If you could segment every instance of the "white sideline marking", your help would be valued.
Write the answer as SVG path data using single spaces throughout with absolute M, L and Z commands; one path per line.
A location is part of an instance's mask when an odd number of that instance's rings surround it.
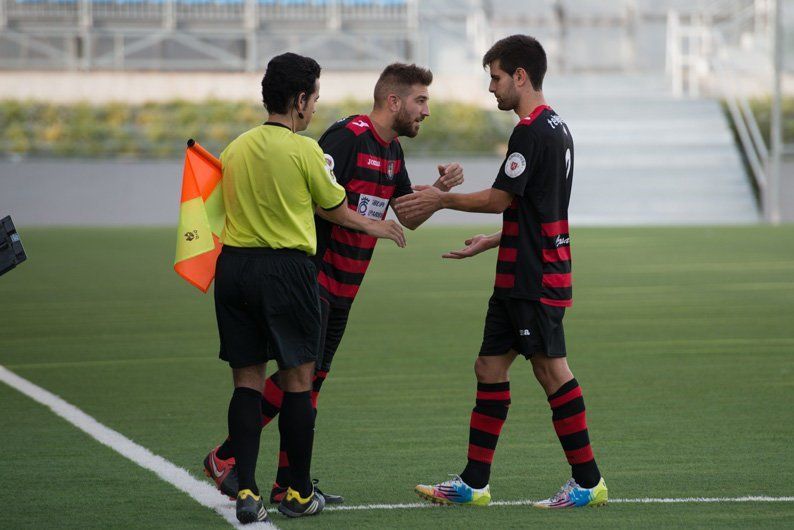
M 208 483 L 196 479 L 187 471 L 109 428 L 61 398 L 0 366 L 0 380 L 21 393 L 49 408 L 56 414 L 98 441 L 140 466 L 152 472 L 164 481 L 184 492 L 200 504 L 215 511 L 234 527 L 249 529 L 276 529 L 276 525 L 260 523 L 242 526 L 236 519 L 234 503 L 230 502 Z M 794 502 L 794 496 L 745 496 L 739 497 L 635 498 L 624 498 L 610 499 L 608 503 L 619 504 L 719 503 L 776 502 Z M 352 511 L 441 508 L 444 507 L 425 502 L 421 503 L 349 505 L 325 507 L 325 511 Z M 531 505 L 533 500 L 517 500 L 493 501 L 489 506 L 520 506 Z
M 745 496 L 743 497 L 718 497 L 710 498 L 702 497 L 674 498 L 624 498 L 610 499 L 609 504 L 657 504 L 680 503 L 729 503 L 766 502 L 794 502 L 794 496 L 782 497 L 758 496 Z M 413 509 L 432 508 L 454 508 L 453 506 L 439 505 L 426 502 L 422 503 L 384 504 L 351 505 L 347 506 L 329 506 L 324 509 L 327 511 L 350 511 L 373 510 Z M 534 501 L 527 499 L 525 500 L 508 500 L 491 502 L 489 506 L 524 506 L 531 505 Z
M 211 484 L 196 479 L 187 471 L 109 428 L 61 398 L 0 366 L 0 380 L 13 388 L 52 410 L 56 414 L 101 443 L 107 446 L 138 465 L 154 473 L 161 479 L 187 494 L 200 504 L 215 511 L 234 527 L 249 529 L 274 529 L 276 525 L 260 523 L 243 526 L 237 521 L 234 504 L 221 494 Z

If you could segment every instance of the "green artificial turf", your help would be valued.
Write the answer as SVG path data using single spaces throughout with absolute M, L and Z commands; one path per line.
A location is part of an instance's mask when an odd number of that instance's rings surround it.
M 584 389 L 593 448 L 613 498 L 794 496 L 794 258 L 794 227 L 574 229 L 574 304 L 565 319 L 570 365 Z M 0 364 L 55 393 L 108 426 L 200 477 L 203 455 L 225 437 L 226 410 L 231 388 L 228 368 L 218 360 L 213 302 L 172 272 L 174 234 L 172 229 L 19 229 L 30 259 L 0 278 Z M 320 400 L 313 471 L 326 490 L 345 495 L 349 504 L 419 502 L 411 490 L 417 482 L 442 481 L 465 464 L 469 414 L 475 390 L 472 367 L 481 339 L 484 314 L 493 279 L 495 253 L 464 261 L 444 261 L 439 256 L 476 232 L 471 228 L 426 228 L 410 234 L 408 248 L 400 250 L 388 241 L 379 245 Z M 0 462 L 7 487 L 0 489 L 2 527 L 228 527 L 222 519 L 166 483 L 98 443 L 40 405 L 0 383 Z M 278 526 L 329 528 L 515 528 L 539 525 L 600 527 L 678 526 L 701 527 L 794 526 L 794 502 L 761 504 L 613 504 L 604 509 L 546 513 L 520 506 L 479 509 L 442 508 L 329 512 L 307 521 L 273 517 Z M 551 495 L 569 475 L 550 421 L 548 407 L 527 363 L 520 359 L 511 370 L 513 404 L 499 444 L 490 485 L 495 500 L 535 499 Z M 257 478 L 265 490 L 273 479 L 277 449 L 276 430 L 271 425 L 264 432 Z

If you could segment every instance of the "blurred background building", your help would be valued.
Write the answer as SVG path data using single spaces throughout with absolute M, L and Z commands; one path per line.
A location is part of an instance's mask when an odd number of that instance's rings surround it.
M 436 101 L 458 100 L 492 110 L 494 105 L 481 64 L 482 55 L 496 39 L 515 33 L 529 33 L 543 42 L 550 59 L 545 91 L 552 105 L 570 124 L 577 142 L 577 185 L 572 210 L 579 221 L 594 224 L 743 223 L 794 218 L 794 165 L 786 165 L 783 130 L 794 126 L 783 121 L 779 94 L 794 93 L 794 0 L 0 0 L 0 99 L 139 103 L 180 99 L 201 101 L 207 98 L 258 101 L 258 82 L 270 56 L 289 50 L 315 57 L 323 67 L 323 101 L 368 100 L 379 70 L 393 60 L 429 65 L 436 75 L 431 94 Z M 752 97 L 767 101 L 768 123 L 760 125 L 751 107 Z M 481 166 L 488 178 L 471 178 L 471 186 L 480 187 L 492 177 L 493 159 Z
M 194 71 L 260 71 L 270 57 L 288 49 L 315 57 L 329 70 L 377 70 L 386 60 L 401 60 L 426 64 L 441 74 L 479 71 L 482 54 L 494 39 L 513 33 L 531 33 L 545 43 L 551 59 L 561 71 L 654 71 L 664 64 L 670 10 L 687 19 L 695 18 L 709 26 L 727 28 L 728 44 L 753 45 L 748 39 L 764 38 L 774 0 L 253 0 L 1 0 L 0 5 L 0 67 L 4 69 Z

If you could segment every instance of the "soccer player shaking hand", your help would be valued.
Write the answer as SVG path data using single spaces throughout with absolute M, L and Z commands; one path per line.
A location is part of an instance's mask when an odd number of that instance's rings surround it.
M 439 484 L 415 486 L 421 498 L 442 504 L 488 505 L 491 499 L 489 486 L 491 466 L 498 440 L 511 403 L 509 369 L 519 354 L 530 361 L 537 380 L 546 393 L 554 428 L 571 469 L 571 478 L 550 498 L 533 504 L 540 509 L 606 505 L 608 493 L 591 449 L 582 391 L 568 366 L 563 325 L 564 310 L 572 305 L 571 260 L 568 209 L 573 174 L 574 148 L 569 127 L 546 102 L 541 88 L 546 70 L 546 55 L 540 43 L 530 36 L 514 35 L 496 42 L 482 59 L 490 74 L 489 90 L 495 96 L 499 110 L 516 112 L 520 120 L 510 135 L 507 153 L 492 187 L 470 194 L 444 193 L 430 186 L 415 186 L 416 193 L 399 198 L 395 208 L 402 219 L 422 219 L 442 208 L 471 212 L 503 214 L 502 230 L 493 235 L 476 235 L 465 242 L 466 248 L 444 254 L 445 258 L 462 259 L 499 247 L 493 294 L 489 301 L 482 344 L 474 368 L 477 382 L 476 401 L 471 414 L 467 464 L 459 476 Z
M 413 230 L 431 216 L 433 212 L 408 218 L 397 212 L 399 223 L 385 218 L 395 199 L 413 193 L 399 137 L 415 137 L 419 132 L 422 121 L 430 115 L 428 88 L 432 81 L 432 72 L 416 65 L 396 63 L 384 68 L 374 88 L 374 104 L 371 113 L 347 117 L 333 124 L 319 140 L 327 173 L 346 193 L 346 206 L 334 209 L 317 208 L 315 216 L 317 248 L 313 258 L 319 290 L 321 317 L 320 353 L 311 376 L 311 405 L 315 415 L 320 390 L 329 373 L 332 361 L 346 329 L 349 313 L 373 255 L 378 238 L 392 238 L 401 248 L 406 244 L 401 225 Z M 239 489 L 233 435 L 205 457 L 204 467 L 221 491 L 231 496 Z M 260 390 L 261 426 L 267 425 L 282 412 L 287 394 L 282 374 L 278 372 L 266 380 Z M 270 502 L 281 503 L 294 480 L 294 463 L 288 438 L 282 434 L 276 478 L 270 492 Z M 432 188 L 444 193 L 463 182 L 463 170 L 459 163 L 438 165 L 438 174 Z M 315 491 L 329 504 L 343 502 L 343 497 L 319 490 L 313 480 Z

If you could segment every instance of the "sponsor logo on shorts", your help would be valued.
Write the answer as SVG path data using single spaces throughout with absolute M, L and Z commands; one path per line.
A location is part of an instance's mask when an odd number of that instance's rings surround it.
M 519 331 L 519 335 L 522 336 L 529 336 L 531 335 L 531 331 L 528 329 L 520 329 Z
M 184 234 L 185 240 L 189 242 L 199 239 L 199 237 L 198 230 L 192 230 L 194 231 L 189 231 Z

